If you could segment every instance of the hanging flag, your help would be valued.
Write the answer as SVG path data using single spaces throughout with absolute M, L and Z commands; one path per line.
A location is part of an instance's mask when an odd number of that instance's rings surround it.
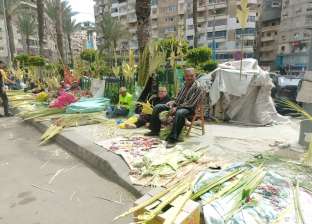
M 248 0 L 241 0 L 241 3 L 239 8 L 237 8 L 237 10 L 236 15 L 242 28 L 245 28 L 247 26 L 248 20 L 249 9 L 248 6 Z

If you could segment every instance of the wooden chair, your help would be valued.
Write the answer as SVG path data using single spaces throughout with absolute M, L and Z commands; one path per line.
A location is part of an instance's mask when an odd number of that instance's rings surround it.
M 191 123 L 188 128 L 187 131 L 187 136 L 189 136 L 191 132 L 192 128 L 197 129 L 201 129 L 202 131 L 202 135 L 206 134 L 205 133 L 205 129 L 204 112 L 204 106 L 202 100 L 198 103 L 198 104 L 196 108 L 194 116 L 192 118 Z M 194 124 L 197 119 L 200 120 L 201 124 L 199 127 L 194 126 Z

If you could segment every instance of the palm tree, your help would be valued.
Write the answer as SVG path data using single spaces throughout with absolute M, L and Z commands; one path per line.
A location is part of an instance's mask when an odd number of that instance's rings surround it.
M 52 21 L 54 21 L 54 25 L 56 34 L 56 37 L 57 47 L 62 61 L 64 62 L 64 56 L 63 37 L 63 26 L 62 22 L 63 14 L 62 6 L 64 6 L 64 2 L 63 2 L 60 0 L 48 0 L 46 3 L 46 10 L 47 14 Z
M 0 12 L 3 13 L 4 13 L 5 17 L 7 32 L 8 32 L 9 46 L 11 54 L 11 61 L 15 60 L 14 59 L 15 50 L 14 35 L 12 22 L 12 18 L 16 11 L 19 5 L 20 1 L 21 0 L 4 0 L 0 1 L 1 10 Z M 3 4 L 4 2 L 4 6 Z
M 66 34 L 67 38 L 69 51 L 71 64 L 73 65 L 74 63 L 73 53 L 72 48 L 71 39 L 71 35 L 80 28 L 80 23 L 76 23 L 76 20 L 72 20 L 71 16 L 66 15 L 64 19 L 64 33 Z
M 150 0 L 139 0 L 141 1 L 136 1 L 135 5 L 136 9 L 137 23 L 137 36 L 139 48 L 140 53 L 142 54 L 146 45 L 148 42 L 150 37 L 149 30 L 149 20 L 151 12 L 151 5 Z
M 100 34 L 102 37 L 104 41 L 102 46 L 100 46 L 100 52 L 103 52 L 104 49 L 113 54 L 115 58 L 115 63 L 116 61 L 116 51 L 118 46 L 118 42 L 123 39 L 125 39 L 129 37 L 129 33 L 124 25 L 120 23 L 118 19 L 113 17 L 108 13 L 109 14 L 105 14 L 99 24 L 98 24 L 100 28 Z
M 197 48 L 198 46 L 198 17 L 197 8 L 198 0 L 193 0 L 193 18 L 194 34 L 194 45 L 193 43 L 194 48 Z
M 37 13 L 38 29 L 39 47 L 39 51 L 41 56 L 44 56 L 44 4 L 44 0 L 37 0 Z
M 30 54 L 30 36 L 36 34 L 36 30 L 37 26 L 36 24 L 36 20 L 30 13 L 25 11 L 26 12 L 22 12 L 18 17 L 18 23 L 19 29 L 21 33 L 24 37 L 26 42 L 27 49 L 27 53 Z

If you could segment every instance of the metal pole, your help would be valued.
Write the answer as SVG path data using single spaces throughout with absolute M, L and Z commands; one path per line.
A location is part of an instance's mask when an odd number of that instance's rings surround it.
M 7 28 L 6 13 L 6 11 L 5 0 L 2 0 L 3 7 L 4 23 L 5 30 L 6 34 L 6 39 L 7 45 L 8 57 L 9 65 L 10 63 L 11 57 L 11 53 L 9 41 L 9 36 Z

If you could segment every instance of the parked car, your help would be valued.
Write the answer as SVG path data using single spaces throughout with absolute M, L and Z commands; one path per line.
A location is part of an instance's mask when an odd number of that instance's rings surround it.
M 275 86 L 272 90 L 272 96 L 275 102 L 275 105 L 278 112 L 283 115 L 291 115 L 293 112 L 280 103 L 281 98 L 287 99 L 291 101 L 296 102 L 297 94 L 303 78 L 303 76 L 283 76 L 275 74 L 270 74 L 270 76 Z

